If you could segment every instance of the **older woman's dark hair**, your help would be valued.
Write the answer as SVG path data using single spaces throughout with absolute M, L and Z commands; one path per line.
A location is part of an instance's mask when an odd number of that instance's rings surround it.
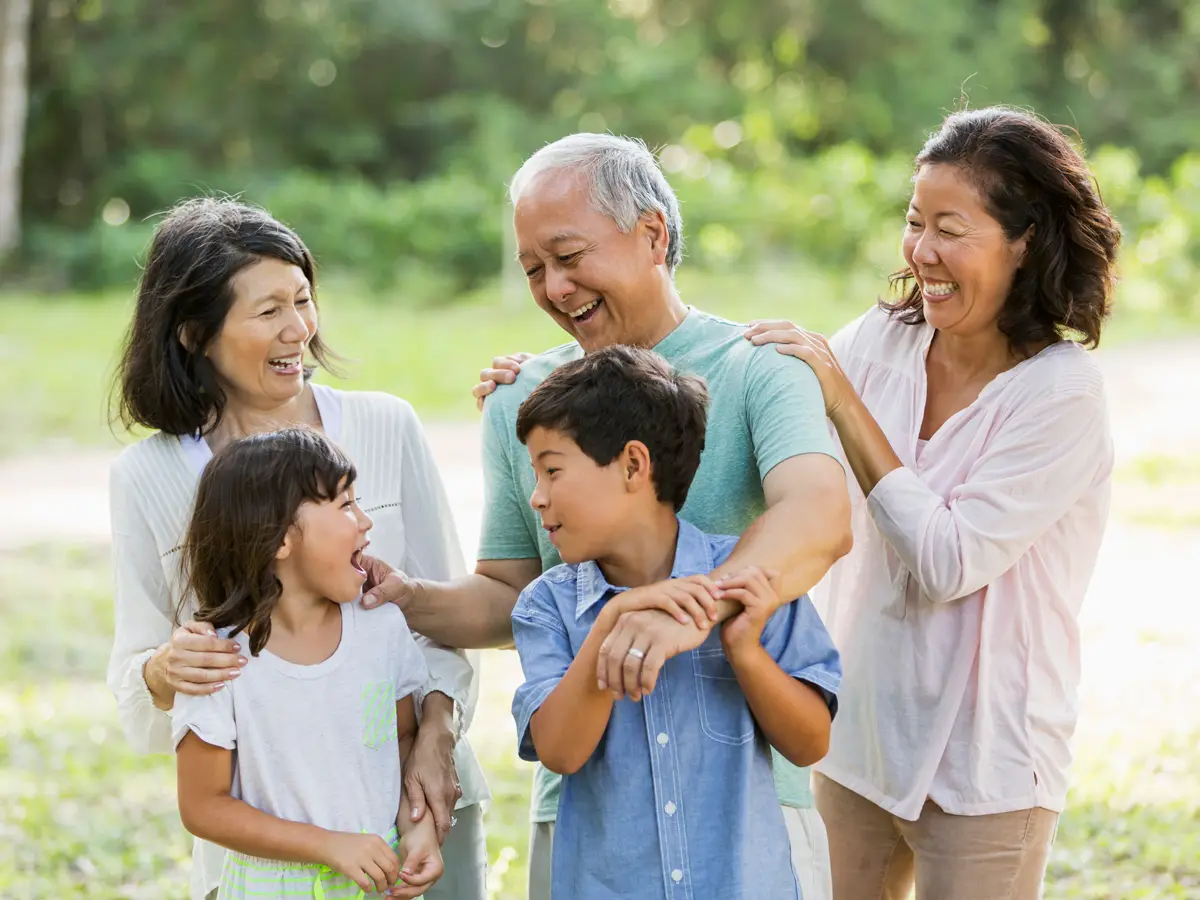
M 237 440 L 216 453 L 202 474 L 182 550 L 182 569 L 186 586 L 183 596 L 196 602 L 195 620 L 247 634 L 252 655 L 257 655 L 269 639 L 272 613 L 283 591 L 276 574 L 276 555 L 304 502 L 330 502 L 355 482 L 355 467 L 338 447 L 318 432 L 299 426 Z M 182 604 L 175 617 L 182 618 Z
M 183 202 L 172 209 L 154 234 L 139 287 L 135 310 L 116 377 L 120 419 L 127 428 L 135 424 L 176 436 L 206 433 L 220 423 L 226 399 L 205 352 L 220 331 L 235 297 L 231 282 L 239 272 L 262 259 L 273 258 L 300 268 L 315 292 L 315 267 L 312 255 L 296 233 L 259 208 L 228 199 L 202 198 Z M 307 346 L 312 358 L 326 368 L 332 355 L 316 334 Z
M 1121 230 L 1103 203 L 1095 181 L 1081 155 L 1058 129 L 1034 115 L 1001 106 L 956 112 L 948 117 L 915 159 L 916 170 L 928 165 L 945 164 L 960 167 L 979 188 L 988 211 L 1000 224 L 1009 241 L 1015 241 L 1032 229 L 1027 249 L 997 323 L 1014 348 L 1023 351 L 1040 344 L 1056 342 L 1074 331 L 1088 347 L 1096 346 L 1111 308 L 1115 263 Z M 892 275 L 893 287 L 903 294 L 899 302 L 881 304 L 909 325 L 924 322 L 921 294 L 910 268 Z

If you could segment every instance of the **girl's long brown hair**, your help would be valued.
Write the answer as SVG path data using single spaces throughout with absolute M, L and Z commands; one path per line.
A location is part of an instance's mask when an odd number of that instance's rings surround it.
M 275 571 L 276 555 L 303 502 L 327 502 L 352 485 L 356 475 L 354 465 L 331 441 L 310 428 L 294 427 L 237 440 L 215 454 L 201 477 L 190 522 L 183 546 L 184 602 L 193 597 L 197 605 L 196 619 L 236 633 L 246 631 L 253 656 L 258 654 L 270 638 L 271 614 L 283 590 Z

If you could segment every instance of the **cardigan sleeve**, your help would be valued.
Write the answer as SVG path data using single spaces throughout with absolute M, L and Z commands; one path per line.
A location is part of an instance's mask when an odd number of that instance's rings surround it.
M 158 647 L 170 640 L 174 625 L 174 615 L 158 549 L 151 528 L 139 504 L 133 474 L 129 470 L 128 456 L 115 461 L 110 472 L 110 505 L 115 611 L 115 635 L 106 680 L 117 701 L 119 722 L 130 745 L 139 753 L 169 753 L 174 751 L 170 713 L 155 706 L 144 678 L 143 667 Z
M 407 402 L 402 401 L 401 485 L 405 540 L 404 570 L 409 576 L 436 581 L 445 581 L 462 577 L 465 573 L 463 557 L 450 505 L 440 473 L 417 415 Z M 466 651 L 451 649 L 420 635 L 414 635 L 429 667 L 429 679 L 420 693 L 420 699 L 437 690 L 453 699 L 460 718 L 461 730 L 465 732 L 472 722 L 478 696 L 478 680 L 476 668 Z

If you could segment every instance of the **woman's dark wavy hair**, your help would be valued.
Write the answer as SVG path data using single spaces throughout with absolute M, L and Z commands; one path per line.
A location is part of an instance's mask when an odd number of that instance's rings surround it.
M 1056 342 L 1072 332 L 1080 334 L 1086 347 L 1096 347 L 1110 310 L 1120 229 L 1102 201 L 1098 187 L 1082 156 L 1056 127 L 1029 113 L 1002 106 L 956 112 L 948 117 L 914 160 L 916 172 L 926 165 L 945 164 L 960 167 L 979 188 L 988 212 L 999 222 L 1009 242 L 1017 240 L 1032 227 L 1028 247 L 996 324 L 1019 352 L 1039 344 Z M 921 293 L 910 267 L 891 275 L 891 286 L 900 299 L 879 304 L 908 325 L 924 322 Z
M 193 598 L 198 606 L 194 619 L 249 635 L 251 654 L 258 655 L 270 636 L 271 616 L 283 589 L 276 575 L 276 556 L 303 502 L 327 502 L 352 486 L 357 472 L 346 455 L 322 434 L 306 427 L 294 427 L 237 440 L 216 453 L 203 472 L 183 546 L 184 598 Z M 184 616 L 182 601 L 175 618 Z
M 208 433 L 221 421 L 226 399 L 205 352 L 219 333 L 235 297 L 231 282 L 239 272 L 262 259 L 273 258 L 300 268 L 312 287 L 316 304 L 315 264 L 312 255 L 296 233 L 259 208 L 230 199 L 200 198 L 182 202 L 173 208 L 155 231 L 139 286 L 135 309 L 114 382 L 119 418 L 127 429 L 135 424 L 176 436 Z M 307 347 L 315 362 L 326 369 L 336 357 L 316 334 Z M 181 335 L 188 335 L 189 347 L 181 341 Z M 306 366 L 305 378 L 314 371 Z

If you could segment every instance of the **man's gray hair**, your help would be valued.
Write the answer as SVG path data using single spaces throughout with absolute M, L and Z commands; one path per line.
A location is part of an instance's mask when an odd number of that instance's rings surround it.
M 653 154 L 641 140 L 608 134 L 578 133 L 560 139 L 538 150 L 517 171 L 509 186 L 510 199 L 514 206 L 536 177 L 548 171 L 567 169 L 580 171 L 588 180 L 590 200 L 597 211 L 611 218 L 622 232 L 630 233 L 643 214 L 656 211 L 662 213 L 666 221 L 668 236 L 666 262 L 672 274 L 681 261 L 683 253 L 682 221 L 677 198 L 662 173 Z

